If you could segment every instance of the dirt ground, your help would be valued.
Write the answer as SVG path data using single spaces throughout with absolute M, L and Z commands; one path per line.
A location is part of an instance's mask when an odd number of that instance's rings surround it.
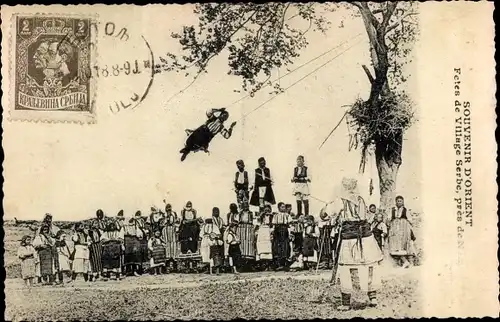
M 335 309 L 340 303 L 338 286 L 330 287 L 328 283 L 330 271 L 310 272 L 293 272 L 281 273 L 269 272 L 238 274 L 227 274 L 216 276 L 193 274 L 174 274 L 158 276 L 129 277 L 121 281 L 77 282 L 60 286 L 26 288 L 20 279 L 7 280 L 5 285 L 6 303 L 5 319 L 17 321 L 24 320 L 101 320 L 224 319 L 246 318 L 251 319 L 294 319 L 372 317 L 414 317 L 419 315 L 418 284 L 420 266 L 407 269 L 397 268 L 385 273 L 379 293 L 379 308 L 366 308 L 367 295 L 359 292 L 353 295 L 356 310 L 348 312 L 340 312 Z

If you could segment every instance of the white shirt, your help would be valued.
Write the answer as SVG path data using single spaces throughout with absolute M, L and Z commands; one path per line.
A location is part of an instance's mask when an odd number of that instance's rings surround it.
M 237 183 L 240 184 L 244 184 L 245 182 L 244 170 L 243 172 L 238 171 L 238 176 Z

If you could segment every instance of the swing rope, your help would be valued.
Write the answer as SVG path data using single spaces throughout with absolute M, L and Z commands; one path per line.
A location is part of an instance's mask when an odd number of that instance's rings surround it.
M 345 41 L 340 44 L 335 46 L 323 53 L 317 56 L 294 69 L 293 69 L 284 75 L 277 78 L 270 82 L 271 84 L 279 80 L 288 76 L 301 68 L 306 66 L 329 53 L 360 36 L 363 33 L 359 33 L 351 38 Z M 180 94 L 184 93 L 188 88 L 194 84 L 201 74 L 202 73 L 198 73 L 189 84 L 179 91 L 174 94 L 166 101 L 165 105 L 168 105 L 174 98 Z M 252 96 L 252 94 L 248 94 L 227 105 L 228 108 L 247 98 Z M 267 83 L 262 86 L 263 89 L 269 86 L 269 83 Z
M 319 148 L 320 150 L 322 147 L 330 137 L 333 133 L 340 125 L 346 116 L 348 112 L 345 112 L 340 120 L 337 124 L 328 135 L 322 143 Z
M 354 44 L 344 50 L 332 58 L 304 76 L 287 87 L 280 93 L 274 96 L 273 96 L 264 102 L 248 113 L 243 115 L 244 116 L 240 119 L 243 119 L 247 117 L 251 114 L 264 106 L 268 103 L 276 98 L 280 94 L 294 86 L 309 76 L 316 72 L 342 55 L 352 48 L 361 43 L 361 40 Z
M 358 34 L 354 36 L 354 37 L 344 41 L 319 55 L 308 61 L 300 65 L 296 68 L 291 70 L 287 73 L 275 79 L 270 82 L 263 85 L 261 89 L 268 87 L 271 84 L 276 82 L 292 74 L 302 68 L 317 60 L 326 55 L 341 47 L 347 43 L 355 39 L 361 35 L 363 33 L 358 33 Z M 247 98 L 252 96 L 252 94 L 245 94 L 247 95 L 243 96 L 230 104 L 226 107 L 230 107 L 238 103 Z

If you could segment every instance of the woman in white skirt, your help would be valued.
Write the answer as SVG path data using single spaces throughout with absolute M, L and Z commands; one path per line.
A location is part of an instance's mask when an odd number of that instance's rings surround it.
M 294 185 L 293 194 L 295 195 L 297 204 L 297 212 L 299 216 L 305 214 L 306 217 L 309 216 L 309 198 L 308 200 L 310 194 L 309 189 L 309 184 L 311 181 L 310 175 L 310 171 L 304 163 L 304 158 L 301 154 L 297 158 L 297 165 L 294 169 L 293 179 L 291 180 Z M 304 214 L 302 211 L 302 204 L 304 207 Z
M 90 265 L 90 257 L 89 246 L 91 242 L 87 232 L 86 232 L 82 223 L 77 223 L 75 226 L 75 232 L 72 238 L 74 244 L 75 252 L 74 250 L 73 269 L 73 273 L 72 280 L 75 280 L 78 274 L 82 274 L 85 281 L 88 281 L 91 270 Z
M 201 226 L 199 240 L 201 240 L 200 249 L 201 260 L 203 264 L 212 267 L 210 256 L 210 247 L 211 243 L 210 236 L 212 222 L 212 218 L 206 218 Z
M 58 256 L 59 265 L 58 274 L 58 279 L 61 284 L 64 280 L 64 275 L 67 275 L 67 277 L 71 278 L 72 267 L 72 263 L 71 258 L 73 253 L 73 249 L 70 246 L 67 240 L 67 235 L 63 231 L 59 231 L 57 235 L 57 240 L 55 244 Z
M 266 205 L 264 209 L 264 213 L 260 217 L 257 229 L 256 248 L 256 261 L 258 262 L 267 269 L 268 264 L 273 260 L 272 251 L 272 239 L 271 235 L 272 215 L 271 205 Z

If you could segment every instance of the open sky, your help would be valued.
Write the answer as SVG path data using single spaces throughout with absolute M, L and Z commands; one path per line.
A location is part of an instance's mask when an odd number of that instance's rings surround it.
M 210 216 L 212 207 L 217 206 L 225 213 L 235 198 L 232 188 L 236 159 L 244 159 L 250 174 L 257 165 L 260 155 L 266 158 L 275 181 L 274 189 L 277 200 L 295 204 L 290 180 L 297 155 L 304 155 L 313 177 L 311 192 L 317 199 L 332 201 L 334 188 L 344 175 L 354 175 L 358 170 L 360 151 L 347 151 L 348 135 L 345 123 L 340 126 L 320 151 L 319 146 L 344 113 L 343 105 L 350 104 L 358 97 L 366 97 L 369 91 L 369 82 L 360 65 L 370 63 L 366 34 L 360 17 L 347 19 L 341 29 L 339 19 L 345 12 L 329 13 L 332 24 L 327 34 L 309 33 L 309 45 L 297 60 L 295 66 L 308 61 L 329 49 L 347 40 L 352 40 L 333 52 L 281 80 L 281 86 L 286 87 L 351 45 L 357 44 L 330 63 L 243 119 L 244 115 L 272 96 L 265 90 L 228 108 L 231 120 L 239 121 L 229 141 L 217 136 L 212 142 L 210 155 L 199 153 L 191 155 L 181 164 L 179 152 L 185 140 L 184 128 L 195 128 L 205 121 L 205 111 L 210 108 L 226 106 L 246 94 L 233 92 L 240 89 L 240 79 L 227 75 L 227 62 L 223 55 L 214 59 L 206 74 L 168 104 L 166 100 L 190 83 L 191 79 L 176 73 L 157 74 L 150 92 L 143 104 L 136 109 L 113 114 L 107 109 L 113 94 L 123 90 L 120 84 L 132 87 L 140 80 L 128 77 L 97 82 L 98 123 L 92 125 L 3 122 L 5 139 L 3 143 L 6 159 L 4 166 L 4 218 L 39 219 L 47 212 L 53 213 L 55 220 L 71 220 L 91 217 L 99 207 L 112 217 L 122 208 L 129 217 L 138 209 L 148 214 L 151 205 L 161 206 L 164 198 L 178 211 L 190 199 L 203 217 Z M 132 42 L 141 34 L 148 40 L 157 58 L 169 51 L 176 52 L 180 47 L 169 35 L 184 24 L 197 22 L 188 6 L 153 6 L 140 8 L 140 13 L 116 14 L 111 7 L 104 9 L 100 17 L 128 27 Z M 403 161 L 398 178 L 397 193 L 406 196 L 408 208 L 420 209 L 420 161 L 419 126 L 418 121 L 407 133 L 403 148 Z M 123 61 L 122 57 L 140 52 L 143 59 L 147 52 L 135 47 L 127 52 L 100 35 L 99 55 L 101 60 Z M 323 204 L 312 200 L 311 211 L 316 214 Z M 411 89 L 413 82 L 412 77 L 408 85 Z

